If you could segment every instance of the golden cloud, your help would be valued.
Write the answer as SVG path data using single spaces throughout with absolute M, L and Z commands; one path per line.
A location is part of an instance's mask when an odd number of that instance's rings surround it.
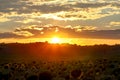
M 27 31 L 20 31 L 18 32 L 12 32 L 15 34 L 20 36 L 29 37 L 35 35 Z
M 120 26 L 120 22 L 111 22 L 110 25 L 113 26 Z

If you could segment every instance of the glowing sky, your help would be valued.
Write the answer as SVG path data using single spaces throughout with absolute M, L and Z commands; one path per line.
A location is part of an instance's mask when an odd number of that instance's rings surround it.
M 120 39 L 120 0 L 61 0 L 63 1 L 59 0 L 0 0 L 0 39 L 3 40 L 12 39 L 14 38 L 15 39 L 42 38 L 46 38 L 51 37 L 55 35 L 58 35 L 59 37 L 66 38 L 81 38 L 100 39 Z

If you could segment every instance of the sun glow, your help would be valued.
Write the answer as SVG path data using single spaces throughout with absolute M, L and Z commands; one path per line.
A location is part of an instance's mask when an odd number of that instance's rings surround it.
M 56 37 L 54 37 L 51 39 L 51 43 L 60 43 L 60 38 Z

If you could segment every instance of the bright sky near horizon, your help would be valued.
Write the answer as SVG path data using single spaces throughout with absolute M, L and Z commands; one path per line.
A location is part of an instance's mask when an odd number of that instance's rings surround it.
M 15 43 L 16 42 L 22 40 L 26 41 L 31 39 L 32 40 L 36 38 L 40 38 L 39 39 L 38 41 L 42 41 L 43 38 L 51 38 L 55 36 L 60 37 L 58 38 L 63 38 L 73 39 L 74 43 L 82 44 L 79 42 L 86 39 L 89 40 L 96 40 L 96 44 L 98 40 L 106 40 L 104 41 L 105 42 L 99 41 L 102 43 L 106 43 L 105 41 L 107 41 L 107 43 L 114 43 L 119 43 L 120 37 L 120 0 L 61 0 L 12 0 L 0 0 L 0 42 L 11 42 L 13 39 Z M 70 41 L 66 39 L 64 39 L 63 42 Z M 80 40 L 75 41 L 76 38 Z

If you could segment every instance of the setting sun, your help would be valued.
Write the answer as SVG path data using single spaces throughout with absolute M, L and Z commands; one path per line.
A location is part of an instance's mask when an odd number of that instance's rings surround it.
M 60 38 L 56 37 L 54 37 L 51 39 L 51 43 L 60 43 Z

